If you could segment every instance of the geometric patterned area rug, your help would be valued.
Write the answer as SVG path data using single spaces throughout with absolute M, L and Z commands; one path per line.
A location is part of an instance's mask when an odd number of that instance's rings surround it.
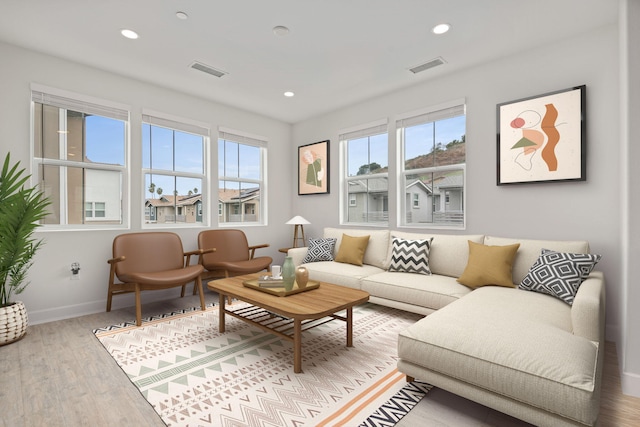
M 139 328 L 132 322 L 94 330 L 94 334 L 168 426 L 270 426 L 393 426 L 423 398 L 431 386 L 420 382 L 406 383 L 405 376 L 396 370 L 398 332 L 417 321 L 422 316 L 368 303 L 353 308 L 353 347 L 347 349 L 345 322 L 333 321 L 303 332 L 302 355 L 302 373 L 294 374 L 292 343 L 230 316 L 226 316 L 226 333 L 218 333 L 218 307 L 212 305 L 204 312 L 196 308 L 147 319 Z M 237 307 L 245 303 L 233 302 Z

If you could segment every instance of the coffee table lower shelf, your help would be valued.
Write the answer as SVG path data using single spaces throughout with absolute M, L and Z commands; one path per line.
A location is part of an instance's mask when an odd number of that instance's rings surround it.
M 353 312 L 352 307 L 345 308 L 346 316 L 341 316 L 336 314 L 332 314 L 318 318 L 303 319 L 299 318 L 288 318 L 260 307 L 254 306 L 231 310 L 227 309 L 225 303 L 227 297 L 220 293 L 219 299 L 220 303 L 219 316 L 219 332 L 225 333 L 225 315 L 230 315 L 256 327 L 260 328 L 277 336 L 292 342 L 294 353 L 294 373 L 302 373 L 302 332 L 313 328 L 334 320 L 341 320 L 346 322 L 346 347 L 353 347 Z
M 295 340 L 295 319 L 285 317 L 256 306 L 249 306 L 232 310 L 225 309 L 225 313 L 280 337 L 292 342 Z M 341 320 L 348 323 L 348 317 L 335 314 L 318 319 L 308 319 L 300 321 L 300 333 L 330 322 L 336 320 Z
M 206 286 L 219 294 L 219 333 L 225 333 L 225 316 L 229 315 L 293 343 L 294 373 L 302 373 L 302 332 L 335 320 L 345 321 L 346 325 L 346 347 L 353 347 L 353 306 L 368 302 L 369 296 L 367 292 L 323 282 L 311 292 L 301 292 L 284 298 L 247 287 L 242 283 L 249 280 L 258 279 L 256 274 L 213 280 Z M 251 305 L 237 308 L 227 307 L 227 297 L 238 299 Z

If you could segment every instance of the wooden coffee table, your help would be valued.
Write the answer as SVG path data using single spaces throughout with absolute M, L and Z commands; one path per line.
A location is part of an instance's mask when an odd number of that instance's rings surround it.
M 219 332 L 225 332 L 225 315 L 228 314 L 292 342 L 294 350 L 294 373 L 302 373 L 302 331 L 307 330 L 333 320 L 341 320 L 346 322 L 346 347 L 353 347 L 353 306 L 369 301 L 369 296 L 367 292 L 320 281 L 320 286 L 315 289 L 287 296 L 278 296 L 243 286 L 244 281 L 258 278 L 259 274 L 250 274 L 210 281 L 206 286 L 219 294 Z M 225 305 L 227 296 L 249 303 L 251 306 L 231 310 Z M 346 316 L 337 315 L 341 310 L 346 310 Z

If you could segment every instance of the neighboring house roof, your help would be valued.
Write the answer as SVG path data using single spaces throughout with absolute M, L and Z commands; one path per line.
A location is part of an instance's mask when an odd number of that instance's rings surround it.
M 259 198 L 260 192 L 259 188 L 254 188 L 240 191 L 238 190 L 227 190 L 219 189 L 218 200 L 223 203 L 240 202 L 245 202 L 254 199 Z
M 436 186 L 442 189 L 451 188 L 461 188 L 463 185 L 463 175 L 460 173 L 454 174 L 444 176 L 440 180 L 436 181 Z
M 367 192 L 371 193 L 380 192 L 388 192 L 388 179 L 376 178 L 374 176 L 366 179 L 351 181 L 349 181 L 349 193 L 360 193 Z
M 227 203 L 233 200 L 233 199 L 237 199 L 239 194 L 239 190 L 225 190 L 219 189 L 218 194 L 218 200 L 223 203 Z
M 411 188 L 412 187 L 420 187 L 425 193 L 429 194 L 433 193 L 432 192 L 431 188 L 426 185 L 425 183 L 420 180 L 417 179 L 407 184 L 406 188 L 407 190 Z
M 180 195 L 176 196 L 161 196 L 157 199 L 146 199 L 145 205 L 150 206 L 158 207 L 173 206 L 186 206 L 193 205 L 202 200 L 202 194 L 195 194 L 190 196 L 184 196 Z

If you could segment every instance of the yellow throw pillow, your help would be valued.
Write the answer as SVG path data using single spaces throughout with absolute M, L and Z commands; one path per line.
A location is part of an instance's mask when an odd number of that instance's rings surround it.
M 467 265 L 463 273 L 457 280 L 460 283 L 471 288 L 476 288 L 488 285 L 494 285 L 508 287 L 515 287 L 512 277 L 512 264 L 515 256 L 520 244 L 516 244 L 504 246 L 492 246 L 480 244 L 469 241 L 469 257 Z
M 360 266 L 363 265 L 363 260 L 370 236 L 368 235 L 355 237 L 343 234 L 338 252 L 335 259 L 336 262 L 347 263 Z

